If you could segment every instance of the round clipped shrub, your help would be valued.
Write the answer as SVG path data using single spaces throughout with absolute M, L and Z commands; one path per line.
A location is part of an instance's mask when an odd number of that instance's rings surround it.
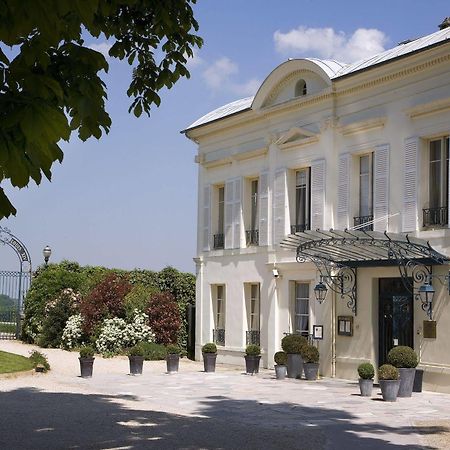
M 215 343 L 205 343 L 207 344 L 203 345 L 202 350 L 203 353 L 217 353 L 217 348 Z
M 283 351 L 279 351 L 274 354 L 274 360 L 277 365 L 286 365 L 287 363 L 287 353 Z
M 166 346 L 167 355 L 168 354 L 180 354 L 181 352 L 181 351 L 180 347 L 176 344 L 170 344 Z
M 391 349 L 388 354 L 388 363 L 398 368 L 415 368 L 418 364 L 418 358 L 417 354 L 411 347 L 405 346 L 398 346 Z
M 378 370 L 378 376 L 379 380 L 398 380 L 399 378 L 399 372 L 397 368 L 392 365 L 388 364 L 383 364 Z
M 87 346 L 82 346 L 79 351 L 80 357 L 83 358 L 90 358 L 94 357 L 95 351 L 95 350 L 92 346 L 86 345 Z
M 308 344 L 307 339 L 303 336 L 296 334 L 292 334 L 286 336 L 282 339 L 281 344 L 283 351 L 289 354 L 301 354 L 304 347 Z
M 357 371 L 358 369 L 359 378 L 368 380 L 374 378 L 375 372 L 374 366 L 370 363 L 366 362 L 359 365 Z
M 251 356 L 258 356 L 261 354 L 261 350 L 259 345 L 251 344 L 247 346 L 245 351 L 246 355 Z
M 307 345 L 302 348 L 301 356 L 302 355 L 303 360 L 305 363 L 309 363 L 318 364 L 319 362 L 319 352 L 317 348 L 315 346 L 311 345 Z

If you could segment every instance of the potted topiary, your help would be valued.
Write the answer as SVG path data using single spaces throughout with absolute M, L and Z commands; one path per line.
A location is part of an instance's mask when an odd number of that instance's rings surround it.
M 375 373 L 374 367 L 370 362 L 366 362 L 359 365 L 357 370 L 359 375 L 359 384 L 361 396 L 371 397 L 372 393 L 373 385 L 373 380 Z
M 301 354 L 303 359 L 303 366 L 306 380 L 317 380 L 318 376 L 319 364 L 319 351 L 315 346 L 311 345 L 307 345 L 303 347 Z
M 378 374 L 379 382 L 383 398 L 384 401 L 388 401 L 392 402 L 396 401 L 398 393 L 400 381 L 399 380 L 399 372 L 397 368 L 389 364 L 383 364 L 378 370 Z
M 405 346 L 397 346 L 390 350 L 387 357 L 388 363 L 399 369 L 400 377 L 400 385 L 398 393 L 398 397 L 411 397 L 412 393 L 415 375 L 416 367 L 418 364 L 418 357 L 415 351 L 411 347 Z
M 287 353 L 287 378 L 301 378 L 303 370 L 303 360 L 301 354 L 302 350 L 307 344 L 307 339 L 303 336 L 296 334 L 292 334 L 284 337 L 281 342 L 282 349 Z
M 279 379 L 285 379 L 285 378 L 287 374 L 287 353 L 283 351 L 279 351 L 274 354 L 274 360 L 276 364 L 275 367 L 276 378 Z
M 92 377 L 95 349 L 89 345 L 85 345 L 80 348 L 79 353 L 79 357 L 81 376 L 83 378 L 88 378 Z
M 127 354 L 129 359 L 130 373 L 132 375 L 141 375 L 143 370 L 144 352 L 143 348 L 138 344 L 127 350 Z
M 167 353 L 166 360 L 167 368 L 167 372 L 170 374 L 178 372 L 179 366 L 179 360 L 181 351 L 180 347 L 176 344 L 170 344 L 166 347 Z
M 245 353 L 246 373 L 251 375 L 259 373 L 259 366 L 260 362 L 261 354 L 260 346 L 253 344 L 251 344 L 246 347 Z
M 207 372 L 215 372 L 217 353 L 217 347 L 215 343 L 208 343 L 204 345 L 203 344 L 202 351 L 204 366 L 204 371 Z

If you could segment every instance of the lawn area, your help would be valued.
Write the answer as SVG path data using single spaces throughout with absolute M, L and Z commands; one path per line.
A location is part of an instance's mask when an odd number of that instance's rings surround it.
M 15 333 L 16 331 L 16 324 L 14 323 L 8 323 L 2 322 L 4 323 L 0 323 L 0 332 L 7 333 Z
M 29 370 L 33 370 L 33 362 L 27 358 L 23 356 L 18 355 L 2 351 L 0 351 L 0 374 L 5 373 L 9 373 Z

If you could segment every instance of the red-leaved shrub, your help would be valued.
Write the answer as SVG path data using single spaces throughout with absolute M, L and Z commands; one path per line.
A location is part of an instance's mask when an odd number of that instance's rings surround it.
M 82 299 L 80 306 L 80 310 L 83 320 L 83 327 L 85 332 L 89 334 L 94 330 L 95 326 L 101 322 L 104 318 L 117 317 L 124 317 L 125 313 L 124 306 L 124 298 L 130 291 L 132 287 L 126 277 L 111 273 L 104 278 L 100 283 L 95 286 L 89 294 Z
M 147 313 L 149 317 L 149 325 L 155 336 L 156 343 L 165 345 L 177 342 L 178 334 L 181 324 L 180 311 L 177 303 L 174 297 L 169 292 L 162 292 L 151 295 L 148 305 Z

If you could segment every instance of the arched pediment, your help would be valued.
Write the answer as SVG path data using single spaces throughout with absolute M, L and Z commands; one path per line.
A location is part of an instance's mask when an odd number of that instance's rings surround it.
M 257 110 L 266 107 L 282 103 L 297 98 L 317 94 L 331 86 L 331 80 L 335 75 L 344 65 L 335 61 L 324 61 L 316 59 L 292 59 L 283 63 L 273 70 L 261 85 L 252 103 L 252 109 Z

